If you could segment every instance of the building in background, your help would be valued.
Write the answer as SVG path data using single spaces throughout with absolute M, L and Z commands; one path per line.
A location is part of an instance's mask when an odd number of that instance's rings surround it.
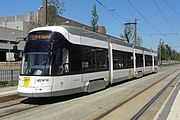
M 73 20 L 60 16 L 58 16 L 61 23 L 61 25 L 66 25 L 73 26 L 81 28 L 88 30 L 92 29 L 90 27 L 90 26 L 83 24 Z M 39 26 L 42 26 L 42 10 L 43 8 L 42 7 L 38 9 L 38 22 Z M 99 26 L 98 31 L 100 33 L 106 34 L 106 30 L 104 26 Z
M 33 17 L 32 14 L 29 14 L 12 16 L 4 16 L 0 17 L 0 57 L 0 62 L 10 61 L 14 61 L 13 56 L 13 47 L 17 39 L 17 37 L 23 37 L 25 38 L 27 34 L 34 26 L 32 28 L 32 16 L 35 20 L 36 18 L 35 23 L 37 20 L 37 26 L 42 26 L 42 7 L 38 9 L 38 11 L 37 16 L 35 13 Z M 78 27 L 85 29 L 90 30 L 90 26 L 88 26 L 78 22 L 72 20 L 61 16 L 58 16 L 61 21 L 61 22 L 62 25 L 66 25 Z M 18 50 L 22 52 L 25 44 L 25 42 L 20 42 L 18 45 Z M 105 34 L 106 32 L 106 30 L 104 26 L 100 26 L 98 30 L 98 32 Z
M 13 47 L 17 39 L 17 37 L 25 37 L 27 34 L 27 27 L 29 23 L 29 19 L 30 15 L 27 14 L 27 15 L 8 16 L 6 16 L 0 17 L 0 53 L 1 57 L 0 58 L 0 62 L 10 61 L 14 61 L 13 56 L 14 56 L 12 51 L 13 49 Z M 18 50 L 22 51 L 24 46 L 24 44 L 22 41 L 18 46 Z
M 30 18 L 30 14 L 25 14 L 27 15 L 22 15 L 10 16 L 6 16 L 0 17 L 0 27 L 8 28 L 16 30 L 26 31 L 27 32 L 26 30 L 28 26 Z

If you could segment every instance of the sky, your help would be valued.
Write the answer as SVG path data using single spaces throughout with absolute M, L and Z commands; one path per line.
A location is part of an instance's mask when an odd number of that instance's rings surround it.
M 62 16 L 90 26 L 90 21 L 92 16 L 91 11 L 94 4 L 96 4 L 97 13 L 99 17 L 98 25 L 106 27 L 107 34 L 117 37 L 124 33 L 124 23 L 129 21 L 134 22 L 134 18 L 137 17 L 137 35 L 141 36 L 142 40 L 142 46 L 150 49 L 157 50 L 159 43 L 160 39 L 161 39 L 172 48 L 179 52 L 180 52 L 180 9 L 179 4 L 180 6 L 180 0 L 64 0 L 65 6 L 66 11 L 62 15 Z M 42 5 L 42 0 L 2 0 L 0 6 L 0 16 L 12 16 L 22 14 L 28 14 L 32 12 L 37 13 L 38 8 Z

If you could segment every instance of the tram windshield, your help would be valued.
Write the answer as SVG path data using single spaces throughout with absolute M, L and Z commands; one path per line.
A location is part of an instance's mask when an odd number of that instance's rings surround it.
M 30 52 L 28 53 L 24 53 L 23 58 L 22 65 L 21 74 L 26 75 L 49 75 L 50 62 L 48 61 L 50 60 L 48 56 L 48 53 L 42 52 L 41 53 L 35 52 Z
M 61 73 L 62 69 L 60 69 L 60 66 L 64 66 L 62 65 L 64 49 L 63 46 L 63 38 L 61 34 L 55 32 L 47 31 L 39 31 L 37 32 L 33 32 L 29 34 L 27 38 L 25 47 L 23 55 L 21 70 L 21 75 L 32 75 L 39 76 L 50 75 L 54 75 L 58 73 Z

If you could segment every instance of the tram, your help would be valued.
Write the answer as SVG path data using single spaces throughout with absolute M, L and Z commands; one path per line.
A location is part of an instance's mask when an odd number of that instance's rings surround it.
M 97 33 L 79 28 L 70 26 L 47 26 L 45 27 L 41 27 L 31 30 L 26 38 L 26 42 L 25 47 L 23 52 L 21 69 L 17 91 L 20 96 L 35 97 L 43 97 L 60 96 L 83 92 L 92 92 L 106 88 L 108 85 L 136 77 L 140 77 L 146 74 L 157 72 L 158 68 L 157 61 L 157 53 L 151 50 L 141 47 L 134 46 L 123 41 L 122 40 L 108 35 Z

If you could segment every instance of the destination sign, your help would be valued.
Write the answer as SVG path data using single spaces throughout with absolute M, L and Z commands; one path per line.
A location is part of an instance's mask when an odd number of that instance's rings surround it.
M 50 40 L 52 36 L 51 34 L 29 34 L 28 36 L 28 40 Z
M 50 39 L 51 37 L 51 35 L 37 35 L 37 39 Z
M 48 31 L 37 31 L 30 33 L 28 36 L 28 40 L 54 40 L 56 37 L 57 36 L 52 33 L 54 32 Z

